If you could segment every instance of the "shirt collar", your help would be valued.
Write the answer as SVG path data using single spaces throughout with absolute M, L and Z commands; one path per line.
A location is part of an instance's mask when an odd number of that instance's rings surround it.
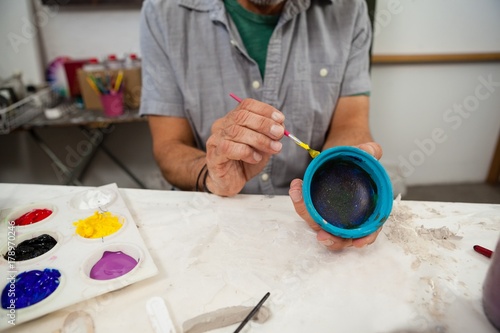
M 223 6 L 223 0 L 178 0 L 178 5 L 186 7 L 192 9 L 201 11 L 205 11 L 220 10 Z M 310 5 L 311 0 L 288 0 L 283 10 L 283 15 L 289 16 L 293 16 L 301 12 L 306 10 Z M 333 2 L 336 0 L 327 0 Z
M 224 7 L 223 0 L 177 0 L 179 5 L 194 10 L 207 12 L 211 12 L 211 16 L 212 20 L 217 21 L 226 22 L 225 8 Z M 282 12 L 279 24 L 282 24 L 300 13 L 305 11 L 310 7 L 311 2 L 316 0 L 287 0 Z M 325 0 L 332 3 L 336 0 Z
M 177 0 L 179 5 L 185 7 L 195 10 L 202 11 L 210 11 L 219 9 L 223 4 L 222 0 Z

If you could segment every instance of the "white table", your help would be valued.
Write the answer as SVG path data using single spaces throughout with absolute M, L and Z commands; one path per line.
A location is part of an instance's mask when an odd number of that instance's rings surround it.
M 375 244 L 361 249 L 349 249 L 339 252 L 330 252 L 316 242 L 314 233 L 297 217 L 287 196 L 270 197 L 242 195 L 231 198 L 223 198 L 203 193 L 130 189 L 119 189 L 159 269 L 158 275 L 127 287 L 75 305 L 13 328 L 10 332 L 54 332 L 60 330 L 66 317 L 73 311 L 84 310 L 92 317 L 97 332 L 153 332 L 145 307 L 147 300 L 156 295 L 164 299 L 178 333 L 182 332 L 182 323 L 198 315 L 225 307 L 239 305 L 254 306 L 266 292 L 272 293 L 265 305 L 271 310 L 271 318 L 263 324 L 251 322 L 241 332 L 286 332 L 290 333 L 373 332 L 387 333 L 406 332 L 496 332 L 485 317 L 481 305 L 482 285 L 490 260 L 473 251 L 475 243 L 493 250 L 500 234 L 500 205 L 430 202 L 396 201 L 394 211 Z M 32 201 L 80 192 L 83 187 L 7 184 L 0 184 L 0 208 L 15 207 Z M 236 324 L 213 332 L 234 332 Z

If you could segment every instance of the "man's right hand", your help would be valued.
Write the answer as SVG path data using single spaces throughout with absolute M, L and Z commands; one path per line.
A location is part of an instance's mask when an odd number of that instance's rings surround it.
M 261 171 L 267 163 L 271 155 L 279 153 L 282 147 L 280 140 L 284 134 L 284 116 L 280 111 L 269 105 L 252 99 L 245 99 L 224 117 L 215 121 L 212 127 L 212 133 L 206 143 L 208 175 L 206 184 L 208 190 L 215 194 L 223 196 L 232 196 L 238 194 L 247 182 Z

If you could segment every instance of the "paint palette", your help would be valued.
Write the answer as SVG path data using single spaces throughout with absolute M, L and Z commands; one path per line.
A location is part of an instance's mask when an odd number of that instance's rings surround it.
M 76 194 L 31 203 L 2 212 L 0 251 L 0 290 L 1 296 L 0 319 L 0 330 L 10 327 L 12 323 L 19 324 L 79 302 L 126 286 L 155 275 L 158 271 L 124 201 L 119 194 L 116 183 L 101 187 L 84 190 Z

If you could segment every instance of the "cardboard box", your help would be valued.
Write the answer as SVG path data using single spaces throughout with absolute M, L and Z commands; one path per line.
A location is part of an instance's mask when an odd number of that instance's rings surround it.
M 123 79 L 122 87 L 124 94 L 124 102 L 127 109 L 138 109 L 140 105 L 141 91 L 141 68 L 133 68 L 131 69 L 123 69 L 124 76 Z M 85 78 L 89 73 L 95 76 L 103 76 L 107 73 L 115 78 L 119 71 L 118 70 L 100 71 L 86 72 L 79 68 L 77 71 L 78 80 L 83 101 L 86 109 L 93 110 L 103 110 L 103 107 L 101 103 L 100 97 L 91 87 Z

